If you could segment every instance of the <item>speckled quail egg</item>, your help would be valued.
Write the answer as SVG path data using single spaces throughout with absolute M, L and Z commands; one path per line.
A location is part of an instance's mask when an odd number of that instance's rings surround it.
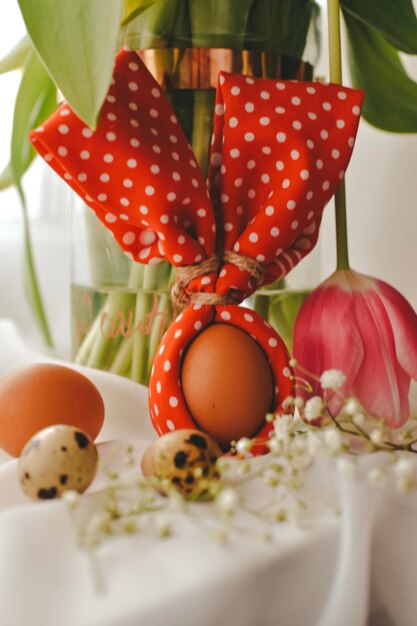
M 18 468 L 20 482 L 25 493 L 31 498 L 37 500 L 46 500 L 60 497 L 64 491 L 75 490 L 80 493 L 84 492 L 92 482 L 96 473 L 98 461 L 98 455 L 96 447 L 87 434 L 78 428 L 65 425 L 56 425 L 41 430 L 31 438 L 22 451 L 19 461 Z
M 219 473 L 216 467 L 216 461 L 223 454 L 216 441 L 201 431 L 189 429 L 182 429 L 163 435 L 147 448 L 142 458 L 141 466 L 144 476 L 153 479 L 158 490 L 165 494 L 172 487 L 178 491 L 187 499 L 193 499 L 209 498 L 212 485 L 219 479 Z

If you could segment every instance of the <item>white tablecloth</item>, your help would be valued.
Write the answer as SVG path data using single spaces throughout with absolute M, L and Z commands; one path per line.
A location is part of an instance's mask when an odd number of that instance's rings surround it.
M 414 590 L 417 577 L 417 496 L 402 496 L 388 489 L 380 489 L 338 473 L 329 466 L 318 467 L 311 475 L 311 484 L 320 494 L 340 503 L 342 518 L 323 513 L 302 524 L 284 523 L 273 527 L 273 540 L 267 543 L 259 538 L 262 528 L 260 523 L 242 518 L 235 521 L 250 532 L 232 532 L 228 545 L 219 545 L 190 520 L 176 514 L 173 537 L 163 540 L 141 535 L 117 538 L 100 547 L 91 555 L 79 548 L 70 514 L 63 502 L 32 503 L 21 494 L 16 475 L 16 462 L 3 455 L 0 459 L 0 626 L 203 626 L 363 626 L 415 626 L 417 622 L 417 595 Z M 145 388 L 110 374 L 79 367 L 97 385 L 105 400 L 106 420 L 99 441 L 129 439 L 135 445 L 137 459 L 153 435 L 147 413 Z M 24 346 L 12 323 L 0 320 L 0 376 L 19 365 L 47 359 Z M 100 444 L 100 456 L 105 458 L 117 444 Z M 364 472 L 371 459 L 365 457 L 361 462 Z

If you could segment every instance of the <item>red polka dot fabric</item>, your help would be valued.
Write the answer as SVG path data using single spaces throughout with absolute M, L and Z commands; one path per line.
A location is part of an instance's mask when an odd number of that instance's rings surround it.
M 218 84 L 208 178 L 205 183 L 191 148 L 165 95 L 135 53 L 123 50 L 117 55 L 113 79 L 95 132 L 88 128 L 64 102 L 46 123 L 31 134 L 34 147 L 57 173 L 80 195 L 112 233 L 126 254 L 135 261 L 152 264 L 166 259 L 176 267 L 198 264 L 216 254 L 231 251 L 257 261 L 264 269 L 262 285 L 283 277 L 315 246 L 323 209 L 338 187 L 350 160 L 359 122 L 363 93 L 335 85 L 263 79 L 220 73 Z M 149 389 L 149 407 L 154 426 L 159 435 L 174 429 L 195 427 L 182 393 L 180 383 L 182 355 L 197 334 L 213 323 L 233 324 L 251 335 L 263 349 L 269 361 L 276 385 L 272 411 L 280 411 L 283 399 L 293 391 L 289 355 L 281 339 L 267 322 L 252 311 L 236 306 L 203 306 L 197 304 L 184 310 L 167 331 L 155 358 Z M 188 292 L 216 293 L 242 300 L 257 287 L 249 272 L 225 261 L 217 271 L 194 278 L 187 288 Z M 262 438 L 270 428 L 266 425 L 258 434 Z
M 113 81 L 101 112 L 97 130 L 91 131 L 64 102 L 46 123 L 30 134 L 34 147 L 57 173 L 79 194 L 111 231 L 124 251 L 135 261 L 154 264 L 165 258 L 175 266 L 189 265 L 210 257 L 216 249 L 232 250 L 256 260 L 265 267 L 264 284 L 285 276 L 315 245 L 323 209 L 338 187 L 350 159 L 359 122 L 363 93 L 335 85 L 251 78 L 240 75 L 219 74 L 208 184 L 204 180 L 191 148 L 167 99 L 136 53 L 123 50 L 117 56 Z M 232 289 L 242 300 L 255 288 L 249 274 L 227 263 L 219 273 L 195 279 L 189 287 L 190 291 L 226 293 Z

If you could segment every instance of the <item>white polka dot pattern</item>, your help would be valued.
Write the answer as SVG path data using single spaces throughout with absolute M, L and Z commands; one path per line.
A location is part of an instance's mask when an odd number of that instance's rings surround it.
M 118 54 L 113 81 L 104 105 L 96 132 L 87 128 L 65 104 L 31 137 L 35 147 L 49 163 L 95 211 L 131 258 L 144 263 L 154 263 L 166 257 L 173 265 L 189 265 L 211 256 L 218 236 L 225 248 L 258 260 L 265 268 L 265 283 L 281 278 L 297 264 L 315 245 L 323 209 L 339 185 L 349 161 L 359 121 L 363 93 L 335 85 L 250 78 L 241 75 L 221 74 L 218 85 L 208 181 L 209 194 L 188 143 L 164 94 L 135 53 L 123 50 Z M 218 276 L 209 275 L 210 281 L 195 279 L 188 290 L 226 293 L 232 286 L 241 299 L 253 290 L 250 276 L 229 263 Z M 219 214 L 220 231 L 217 236 L 213 207 Z
M 214 206 L 220 206 L 224 225 L 224 248 L 262 261 L 265 268 L 265 283 L 284 277 L 316 244 L 323 209 L 337 188 L 349 162 L 358 124 L 358 113 L 363 97 L 362 92 L 331 85 L 315 83 L 274 81 L 267 79 L 257 79 L 248 83 L 244 76 L 224 74 L 219 82 L 216 103 L 223 114 L 214 116 L 212 151 L 216 158 L 210 162 L 209 178 Z M 216 292 L 224 294 L 232 283 L 243 298 L 248 292 L 248 275 L 230 264 L 225 266 L 216 284 Z M 231 151 L 240 149 L 249 158 L 234 160 Z M 234 98 L 232 92 L 234 88 L 240 89 L 240 99 Z
M 160 88 L 134 52 L 121 51 L 117 56 L 114 80 L 102 109 L 97 130 L 91 131 L 65 104 L 45 123 L 43 137 L 39 130 L 32 133 L 31 138 L 35 148 L 84 200 L 112 232 L 122 248 L 135 260 L 148 263 L 161 260 L 165 255 L 173 265 L 193 264 L 197 257 L 206 258 L 212 256 L 215 240 L 214 215 L 203 177 L 191 155 L 189 145 L 167 99 L 163 95 Z M 177 240 L 180 236 L 184 237 L 184 244 L 179 255 Z M 198 207 L 202 210 L 197 215 L 190 207 Z M 159 243 L 162 239 L 164 243 L 162 254 Z M 176 152 L 172 152 L 168 144 L 175 146 Z M 185 154 L 187 159 L 179 158 Z

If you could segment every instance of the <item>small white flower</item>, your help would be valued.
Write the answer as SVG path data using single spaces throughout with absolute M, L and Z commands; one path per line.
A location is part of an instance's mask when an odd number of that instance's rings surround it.
M 277 474 L 273 469 L 267 469 L 263 474 L 263 479 L 268 485 L 272 487 L 276 487 L 279 483 L 280 482 Z
M 413 474 L 413 465 L 410 460 L 405 458 L 401 458 L 395 463 L 394 468 L 394 472 L 398 477 L 403 478 L 410 478 Z
M 322 416 L 323 406 L 323 401 L 321 397 L 317 396 L 313 396 L 313 397 L 309 399 L 306 403 L 304 411 L 304 418 L 309 422 L 314 420 Z
M 274 427 L 275 435 L 278 440 L 287 440 L 289 436 L 295 429 L 294 419 L 293 415 L 288 414 L 284 414 L 277 417 L 274 423 Z
M 307 435 L 308 451 L 313 457 L 317 456 L 319 452 L 323 449 L 323 440 L 319 433 L 315 432 L 308 432 Z
M 222 490 L 219 494 L 216 499 L 216 503 L 218 508 L 222 514 L 228 515 L 232 515 L 237 507 L 239 502 L 239 498 L 238 494 L 235 489 L 231 488 L 227 488 Z
M 294 397 L 290 395 L 284 399 L 282 403 L 282 407 L 285 409 L 287 409 L 294 405 Z
M 365 422 L 365 415 L 361 412 L 355 412 L 352 418 L 353 423 L 358 426 L 363 426 L 363 425 Z
M 387 476 L 385 472 L 384 472 L 380 469 L 374 468 L 369 471 L 367 475 L 368 480 L 371 484 L 375 486 L 382 487 L 386 485 L 387 481 Z
M 77 491 L 73 490 L 67 490 L 69 491 L 65 491 L 62 495 L 62 498 L 70 509 L 74 509 L 78 506 L 80 498 L 80 494 Z
M 281 451 L 282 447 L 282 440 L 277 437 L 271 437 L 268 442 L 268 446 L 269 450 L 273 453 L 278 453 Z
M 336 369 L 330 369 L 325 371 L 324 371 L 320 377 L 320 381 L 322 389 L 329 389 L 334 390 L 338 389 L 342 387 L 346 380 L 346 376 L 340 371 Z
M 384 441 L 384 433 L 382 429 L 374 429 L 370 434 L 370 439 L 373 444 L 377 446 L 382 445 Z
M 156 520 L 156 525 L 158 533 L 161 538 L 165 538 L 170 536 L 172 534 L 171 527 L 168 521 L 162 517 L 157 517 Z
M 356 398 L 352 397 L 346 401 L 346 402 L 344 406 L 344 410 L 348 415 L 352 415 L 352 416 L 356 413 L 361 411 L 361 407 L 360 404 Z
M 249 438 L 244 437 L 240 439 L 239 440 L 236 445 L 236 450 L 238 454 L 243 456 L 250 452 L 250 451 L 252 447 L 253 443 Z
M 299 396 L 294 399 L 294 404 L 297 409 L 302 409 L 304 406 L 304 399 L 300 396 Z
M 341 474 L 350 478 L 354 478 L 357 472 L 357 466 L 354 459 L 347 456 L 343 456 L 338 459 L 337 463 L 338 469 Z
M 332 452 L 338 452 L 341 448 L 343 440 L 339 431 L 332 427 L 324 430 L 324 436 L 325 442 Z
M 417 482 L 414 476 L 399 476 L 401 477 L 397 478 L 396 485 L 398 490 L 404 493 L 408 493 L 415 490 L 417 486 Z

